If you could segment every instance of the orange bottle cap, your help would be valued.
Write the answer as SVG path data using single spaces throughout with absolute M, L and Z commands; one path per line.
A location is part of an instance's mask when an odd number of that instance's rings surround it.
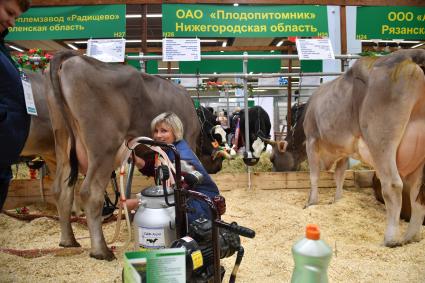
M 320 231 L 318 225 L 314 224 L 308 224 L 306 227 L 306 238 L 313 240 L 319 240 L 320 238 Z

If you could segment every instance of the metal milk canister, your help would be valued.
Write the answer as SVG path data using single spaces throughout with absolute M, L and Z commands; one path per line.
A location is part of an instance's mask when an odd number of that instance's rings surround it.
M 135 232 L 135 245 L 136 249 L 156 249 L 169 247 L 174 240 L 176 240 L 175 221 L 175 206 L 168 206 L 165 200 L 164 190 L 162 186 L 153 186 L 145 189 L 140 193 L 141 203 L 134 217 L 133 223 Z M 167 188 L 167 197 L 169 203 L 174 203 L 174 190 L 171 188 Z

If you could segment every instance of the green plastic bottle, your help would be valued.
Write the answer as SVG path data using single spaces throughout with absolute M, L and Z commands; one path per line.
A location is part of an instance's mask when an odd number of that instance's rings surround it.
M 320 240 L 320 232 L 318 226 L 314 224 L 308 224 L 306 228 L 306 233 L 305 237 L 296 243 L 292 248 L 292 252 L 295 264 L 291 280 L 291 283 L 327 283 L 328 281 L 327 269 L 332 255 L 332 248 L 322 240 Z

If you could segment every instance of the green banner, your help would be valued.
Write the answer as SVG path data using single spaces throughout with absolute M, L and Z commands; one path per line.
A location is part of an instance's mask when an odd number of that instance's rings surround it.
M 357 7 L 356 39 L 360 40 L 377 39 L 394 39 L 417 40 L 425 40 L 425 7 L 416 7 L 395 6 L 391 7 Z
M 207 73 L 224 73 L 243 72 L 243 59 L 227 60 L 210 60 L 204 59 L 200 61 L 185 61 L 179 62 L 180 73 L 186 74 Z M 272 59 L 268 60 L 256 59 L 249 59 L 248 62 L 248 72 L 261 73 L 271 73 L 280 71 L 281 61 L 280 59 Z M 208 52 L 201 55 L 242 55 L 244 52 L 226 52 L 222 53 L 218 52 Z M 257 55 L 270 54 L 270 52 L 248 52 L 252 55 Z
M 294 36 L 305 37 L 328 36 L 327 6 L 316 6 L 298 5 L 294 6 L 286 5 L 251 6 L 245 5 L 238 6 L 208 5 L 162 4 L 162 25 L 163 37 L 283 37 Z
M 300 67 L 302 72 L 323 72 L 323 60 L 301 60 L 300 63 Z
M 60 39 L 89 38 L 118 38 L 125 37 L 126 23 L 126 5 L 96 5 L 94 6 L 49 7 L 37 8 L 31 8 L 16 20 L 16 26 L 9 29 L 10 32 L 6 40 L 37 40 Z

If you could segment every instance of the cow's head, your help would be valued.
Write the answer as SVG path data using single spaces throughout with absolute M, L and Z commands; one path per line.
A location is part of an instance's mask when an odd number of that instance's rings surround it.
M 211 130 L 211 140 L 217 142 L 218 146 L 224 146 L 227 144 L 226 137 L 226 133 L 222 126 L 220 125 L 215 125 Z
M 263 141 L 270 139 L 270 134 L 271 126 L 270 119 L 266 111 L 262 107 L 258 106 L 255 106 L 249 109 L 249 148 L 252 153 L 253 157 L 250 162 L 249 166 L 255 165 L 258 161 L 261 154 L 266 148 L 267 144 Z M 238 146 L 245 144 L 245 111 L 241 110 L 240 114 L 240 118 L 239 125 L 240 129 L 239 138 L 237 142 Z
M 208 173 L 215 173 L 221 170 L 223 158 L 230 158 L 230 148 L 227 144 L 226 137 L 226 133 L 219 123 L 216 121 L 216 117 L 208 110 L 204 107 L 200 106 L 197 110 L 197 112 L 201 125 L 200 142 L 198 152 L 198 156 L 203 165 Z
M 296 169 L 295 166 L 295 161 L 292 152 L 288 151 L 287 152 L 288 143 L 285 139 L 280 141 L 272 141 L 268 142 L 272 147 L 272 152 L 270 158 L 271 163 L 272 161 L 273 167 L 273 171 L 281 172 L 284 171 L 293 171 Z
M 291 123 L 292 126 L 289 130 L 284 140 L 278 141 L 271 143 L 273 150 L 270 159 L 273 164 L 273 171 L 294 171 L 299 170 L 302 162 L 307 159 L 305 144 L 305 137 L 303 125 L 304 119 L 304 115 L 306 104 L 295 104 L 291 109 L 292 116 Z

